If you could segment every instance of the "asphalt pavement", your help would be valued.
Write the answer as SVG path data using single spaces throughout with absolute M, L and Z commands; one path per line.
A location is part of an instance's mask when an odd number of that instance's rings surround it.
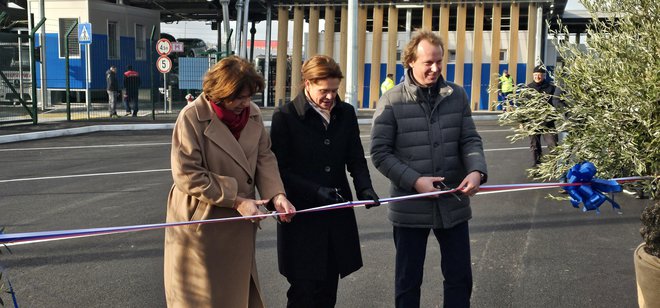
M 644 206 L 651 203 L 620 194 L 616 197 L 622 207 L 622 213 L 613 212 L 608 204 L 602 206 L 602 214 L 580 212 L 567 202 L 545 198 L 550 193 L 557 193 L 557 188 L 506 193 L 481 194 L 472 198 L 473 218 L 470 222 L 474 284 L 472 307 L 635 307 L 637 302 L 632 252 L 641 241 L 639 216 Z M 77 135 L 0 144 L 0 159 L 3 171 L 0 175 L 0 225 L 9 233 L 161 223 L 165 220 L 166 197 L 172 183 L 169 158 L 171 129 L 99 131 Z M 4 249 L 0 259 L 6 278 L 11 279 L 20 307 L 164 307 L 163 278 L 163 229 L 58 241 L 10 246 L 11 254 Z M 340 281 L 337 307 L 393 307 L 394 247 L 386 205 L 370 209 L 356 208 L 364 265 L 362 269 Z M 525 171 L 531 163 L 526 142 L 510 143 L 505 137 L 512 131 L 491 121 L 476 121 L 484 143 L 489 169 L 489 184 L 530 183 Z M 263 222 L 257 238 L 258 270 L 266 304 L 270 307 L 285 307 L 288 283 L 277 271 L 275 220 L 270 219 Z M 431 236 L 428 246 L 421 307 L 442 307 L 442 279 L 438 244 Z M 381 197 L 387 197 L 389 183 L 371 164 L 368 159 L 375 188 Z M 369 125 L 361 125 L 364 148 L 369 149 Z M 26 132 L 8 132 L 0 128 L 0 135 L 12 135 Z M 0 294 L 6 305 L 12 301 L 7 294 Z M 113 122 L 99 125 L 119 125 Z

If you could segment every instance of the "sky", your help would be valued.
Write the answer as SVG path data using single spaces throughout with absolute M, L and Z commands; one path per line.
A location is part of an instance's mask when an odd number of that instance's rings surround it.
M 215 46 L 217 41 L 217 32 L 211 29 L 210 21 L 209 23 L 197 21 L 189 21 L 187 22 L 182 22 L 169 24 L 161 23 L 161 32 L 169 33 L 176 38 L 199 38 L 205 41 L 209 45 Z M 255 40 L 266 40 L 266 22 L 263 21 L 256 24 Z M 584 10 L 584 8 L 578 0 L 568 0 L 567 3 L 566 10 Z M 277 40 L 277 22 L 275 19 L 272 23 L 272 32 L 271 36 L 272 40 Z M 288 34 L 289 38 L 293 36 L 293 21 L 289 21 Z M 324 27 L 324 22 L 321 18 L 319 22 L 319 28 L 321 31 Z M 222 40 L 225 41 L 227 37 L 223 30 L 222 35 Z M 308 25 L 304 24 L 304 32 L 308 32 Z M 231 28 L 235 28 L 235 22 L 230 22 Z M 249 31 L 248 33 L 248 39 L 250 39 Z

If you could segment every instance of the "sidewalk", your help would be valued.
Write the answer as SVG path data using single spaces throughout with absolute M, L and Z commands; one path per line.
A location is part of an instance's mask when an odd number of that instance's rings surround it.
M 66 117 L 64 114 L 61 120 L 50 118 L 48 122 L 40 123 L 36 125 L 26 124 L 20 124 L 5 126 L 0 126 L 0 144 L 48 138 L 82 134 L 103 131 L 151 130 L 165 130 L 173 128 L 176 117 L 174 114 L 170 115 L 159 115 L 157 120 L 152 120 L 151 114 L 135 117 L 124 117 L 116 119 L 103 119 L 88 121 L 66 121 Z M 496 121 L 501 112 L 497 111 L 477 111 L 472 114 L 475 121 Z M 358 112 L 358 123 L 361 125 L 370 125 L 374 110 L 372 109 L 360 109 Z M 265 124 L 268 128 L 275 108 L 261 108 Z

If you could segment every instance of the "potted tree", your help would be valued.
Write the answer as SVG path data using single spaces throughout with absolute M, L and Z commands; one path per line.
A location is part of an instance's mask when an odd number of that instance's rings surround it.
M 543 161 L 538 167 L 528 170 L 533 177 L 544 180 L 558 180 L 573 164 L 587 160 L 597 165 L 600 178 L 608 178 L 628 176 L 651 176 L 651 180 L 641 183 L 644 191 L 650 195 L 652 200 L 643 212 L 641 233 L 645 241 L 635 252 L 640 307 L 660 304 L 660 267 L 659 255 L 660 245 L 660 190 L 660 39 L 660 5 L 659 1 L 637 0 L 580 0 L 591 15 L 591 23 L 588 30 L 586 44 L 577 45 L 569 42 L 567 30 L 561 28 L 552 34 L 559 56 L 565 65 L 555 67 L 552 77 L 561 90 L 554 99 L 565 103 L 551 105 L 547 104 L 548 97 L 524 90 L 513 95 L 512 99 L 520 103 L 520 107 L 511 112 L 504 113 L 500 118 L 500 123 L 516 127 L 512 140 L 522 139 L 534 134 L 567 132 L 567 136 Z M 542 124 L 555 119 L 557 125 L 552 129 Z
M 635 251 L 634 258 L 638 295 L 639 307 L 650 307 L 660 304 L 660 203 L 656 202 L 655 204 L 646 208 L 641 215 L 642 225 L 640 232 L 644 241 Z

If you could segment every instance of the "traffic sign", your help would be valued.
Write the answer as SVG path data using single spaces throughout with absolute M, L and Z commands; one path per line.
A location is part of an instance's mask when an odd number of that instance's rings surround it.
M 158 41 L 156 45 L 157 52 L 161 55 L 168 55 L 170 54 L 172 50 L 172 46 L 171 42 L 167 39 L 163 38 L 159 40 Z
M 91 23 L 82 23 L 78 24 L 78 38 L 79 44 L 91 44 L 92 42 L 92 32 Z
M 184 52 L 184 44 L 181 42 L 172 42 L 172 52 Z
M 167 56 L 165 55 L 161 55 L 157 60 L 156 64 L 158 71 L 164 74 L 170 72 L 170 71 L 172 67 L 172 63 L 171 59 Z

